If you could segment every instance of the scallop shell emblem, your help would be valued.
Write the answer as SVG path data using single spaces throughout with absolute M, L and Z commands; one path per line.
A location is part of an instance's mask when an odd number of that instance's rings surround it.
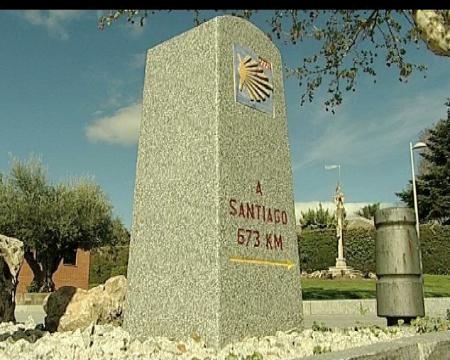
M 258 62 L 254 60 L 251 56 L 247 55 L 243 58 L 241 58 L 240 54 L 237 54 L 239 63 L 238 74 L 239 72 L 239 90 L 242 91 L 245 89 L 251 100 L 259 102 L 264 101 L 271 96 L 273 90 L 273 86 L 270 82 L 268 77 L 265 74 L 263 69 Z

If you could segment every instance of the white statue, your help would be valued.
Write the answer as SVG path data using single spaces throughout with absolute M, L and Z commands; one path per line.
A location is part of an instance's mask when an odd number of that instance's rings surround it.
M 339 268 L 346 267 L 346 262 L 344 256 L 343 228 L 343 222 L 345 214 L 344 201 L 344 195 L 341 189 L 340 183 L 338 181 L 336 189 L 335 201 L 336 205 L 336 217 L 337 221 L 336 230 L 336 235 L 338 242 L 338 256 L 336 260 L 336 267 Z

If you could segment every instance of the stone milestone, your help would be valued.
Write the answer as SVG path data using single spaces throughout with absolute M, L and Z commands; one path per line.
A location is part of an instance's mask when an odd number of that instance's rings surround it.
M 14 313 L 15 309 L 15 296 L 18 283 L 18 276 L 24 257 L 24 249 L 23 242 L 14 238 L 0 235 L 0 322 L 16 321 Z
M 141 127 L 139 140 L 132 229 L 128 269 L 128 290 L 125 304 L 124 327 L 134 336 L 164 336 L 181 339 L 199 335 L 210 346 L 219 347 L 247 336 L 269 335 L 301 326 L 302 310 L 298 249 L 295 225 L 292 177 L 280 53 L 263 32 L 247 21 L 236 17 L 220 16 L 151 49 L 147 54 Z

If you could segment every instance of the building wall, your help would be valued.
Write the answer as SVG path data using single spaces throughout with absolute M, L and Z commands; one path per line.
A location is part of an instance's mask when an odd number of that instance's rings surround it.
M 90 255 L 90 251 L 85 251 L 78 249 L 76 255 L 76 265 L 64 265 L 62 261 L 53 276 L 53 280 L 57 289 L 66 285 L 73 286 L 85 289 L 88 289 L 89 281 Z M 20 294 L 27 292 L 27 288 L 30 284 L 33 278 L 33 274 L 26 260 L 24 261 L 19 274 L 19 281 L 16 293 Z

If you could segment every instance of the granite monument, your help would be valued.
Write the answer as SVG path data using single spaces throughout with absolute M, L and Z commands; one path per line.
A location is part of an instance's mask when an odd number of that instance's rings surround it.
M 124 327 L 133 336 L 166 336 L 182 340 L 194 335 L 202 337 L 209 346 L 219 347 L 247 336 L 266 335 L 297 328 L 301 324 L 302 309 L 297 237 L 295 231 L 293 191 L 280 53 L 266 35 L 248 21 L 233 16 L 220 16 L 150 49 L 147 54 L 136 176 L 132 230 L 128 270 L 128 290 L 125 304 Z

